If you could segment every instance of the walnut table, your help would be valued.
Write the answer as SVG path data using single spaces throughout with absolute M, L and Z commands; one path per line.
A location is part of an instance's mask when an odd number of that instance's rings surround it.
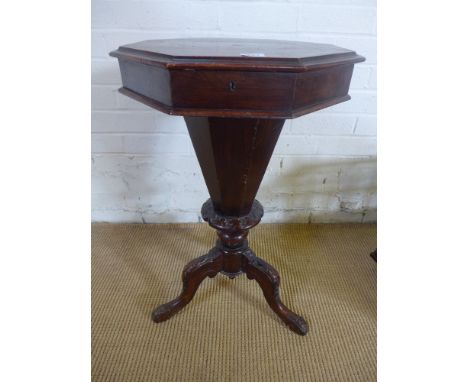
M 183 270 L 183 285 L 181 294 L 175 299 L 155 309 L 151 316 L 156 323 L 166 320 L 189 303 L 203 280 L 221 273 L 231 278 L 243 273 L 258 282 L 270 307 L 291 330 L 302 335 L 307 334 L 308 326 L 304 319 L 290 310 L 281 302 L 279 294 L 280 275 L 271 265 L 256 256 L 249 247 L 247 239 L 248 231 L 260 222 L 263 212 L 262 205 L 254 199 L 285 121 L 350 99 L 348 92 L 354 64 L 365 59 L 352 51 L 330 45 L 285 41 L 229 39 L 171 39 L 145 41 L 119 47 L 109 55 L 118 58 L 123 85 L 119 92 L 163 112 L 184 117 L 210 196 L 202 208 L 203 219 L 218 232 L 217 244 L 207 254 L 189 262 Z

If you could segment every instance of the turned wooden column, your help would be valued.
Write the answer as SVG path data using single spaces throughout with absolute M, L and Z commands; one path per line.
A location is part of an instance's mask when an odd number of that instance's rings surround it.
M 243 273 L 258 283 L 270 307 L 291 330 L 302 335 L 307 334 L 308 326 L 304 319 L 287 308 L 281 301 L 279 292 L 280 278 L 278 272 L 269 264 L 256 256 L 249 246 L 247 238 L 249 230 L 259 223 L 263 215 L 263 208 L 255 197 L 286 118 L 296 117 L 350 99 L 348 92 L 354 64 L 365 59 L 352 51 L 330 45 L 286 41 L 222 39 L 174 39 L 145 41 L 120 47 L 110 55 L 118 58 L 123 82 L 122 93 L 166 113 L 183 116 L 207 186 L 210 197 L 202 206 L 202 218 L 217 231 L 218 239 L 215 245 L 206 255 L 196 258 L 186 265 L 182 274 L 183 285 L 180 295 L 175 299 L 156 308 L 151 315 L 155 323 L 167 320 L 190 302 L 202 281 L 219 273 L 233 278 Z

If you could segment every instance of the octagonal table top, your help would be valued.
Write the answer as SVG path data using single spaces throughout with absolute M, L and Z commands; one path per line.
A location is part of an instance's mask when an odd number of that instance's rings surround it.
M 294 118 L 350 99 L 348 91 L 354 64 L 365 60 L 353 51 L 332 45 L 307 42 L 251 39 L 194 38 L 180 39 L 149 40 L 121 46 L 109 55 L 118 58 L 123 84 L 120 92 L 142 103 L 169 114 L 187 116 L 265 118 Z
M 364 59 L 353 51 L 332 45 L 308 42 L 254 39 L 201 38 L 148 40 L 121 46 L 115 51 L 111 52 L 110 56 L 154 64 L 177 68 L 185 67 L 204 68 L 241 69 L 246 70 L 305 71 L 338 63 L 349 64 L 363 61 Z

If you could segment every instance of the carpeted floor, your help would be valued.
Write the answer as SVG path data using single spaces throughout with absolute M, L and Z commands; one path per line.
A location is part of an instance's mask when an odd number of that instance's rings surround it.
M 192 302 L 178 314 L 164 323 L 156 324 L 149 319 L 153 307 L 177 296 L 181 288 L 181 271 L 188 261 L 205 253 L 214 244 L 216 233 L 206 224 L 134 224 L 92 224 L 92 366 L 93 382 L 181 381 L 327 381 L 376 381 L 376 264 L 368 255 L 376 246 L 376 225 L 261 224 L 250 232 L 250 244 L 253 250 L 277 269 L 281 276 L 281 296 L 284 303 L 309 321 L 309 332 L 305 337 L 292 333 L 269 308 L 257 283 L 241 276 L 233 280 L 221 275 L 203 282 Z

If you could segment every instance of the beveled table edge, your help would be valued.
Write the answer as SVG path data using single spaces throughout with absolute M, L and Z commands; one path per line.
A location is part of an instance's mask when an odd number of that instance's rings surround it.
M 229 57 L 215 58 L 178 58 L 156 53 L 145 52 L 125 47 L 120 47 L 108 54 L 122 60 L 132 61 L 147 65 L 156 66 L 160 66 L 169 69 L 178 70 L 220 70 L 253 71 L 292 72 L 297 73 L 323 69 L 339 65 L 350 65 L 365 61 L 364 57 L 359 55 L 352 51 L 342 54 L 328 55 L 316 57 L 294 58 L 271 58 L 268 60 L 243 57 L 238 59 Z

